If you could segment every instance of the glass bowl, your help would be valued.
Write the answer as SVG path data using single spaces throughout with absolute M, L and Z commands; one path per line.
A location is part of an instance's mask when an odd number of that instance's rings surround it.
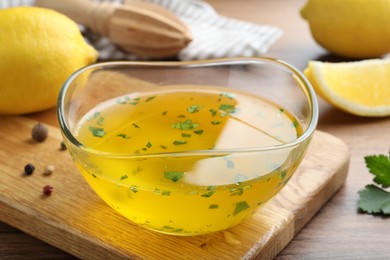
M 228 59 L 187 62 L 110 62 L 91 65 L 77 71 L 66 81 L 59 95 L 58 114 L 61 129 L 67 148 L 82 175 L 95 192 L 111 207 L 130 220 L 146 228 L 168 234 L 186 236 L 199 235 L 226 229 L 240 223 L 277 194 L 288 181 L 301 162 L 318 120 L 318 105 L 313 89 L 301 72 L 285 62 L 268 58 L 234 58 Z

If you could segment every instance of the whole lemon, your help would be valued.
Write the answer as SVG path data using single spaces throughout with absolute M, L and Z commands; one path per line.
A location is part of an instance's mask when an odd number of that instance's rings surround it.
M 379 57 L 390 52 L 390 0 L 377 0 L 373 1 L 365 0 L 309 0 L 301 10 L 301 16 L 308 21 L 311 33 L 316 42 L 324 48 L 333 53 L 340 56 L 359 59 Z
M 0 114 L 21 114 L 39 111 L 55 106 L 60 88 L 69 76 L 76 70 L 96 61 L 98 54 L 96 50 L 85 42 L 76 23 L 65 16 L 53 10 L 35 7 L 15 7 L 1 10 L 0 12 Z

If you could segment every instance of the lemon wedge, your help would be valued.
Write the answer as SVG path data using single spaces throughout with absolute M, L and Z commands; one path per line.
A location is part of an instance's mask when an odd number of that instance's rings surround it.
M 342 110 L 358 116 L 375 117 L 382 117 L 390 115 L 390 60 L 380 59 L 365 60 L 350 62 L 335 63 L 315 61 L 310 61 L 304 72 L 307 77 L 313 86 L 318 95 L 336 107 Z

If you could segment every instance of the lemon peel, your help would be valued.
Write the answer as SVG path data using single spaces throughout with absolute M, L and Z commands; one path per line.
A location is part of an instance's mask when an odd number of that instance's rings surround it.
M 0 10 L 0 55 L 2 59 L 0 63 L 0 114 L 22 114 L 35 112 L 47 109 L 55 106 L 60 88 L 66 80 L 75 70 L 95 62 L 98 56 L 97 51 L 91 46 L 86 43 L 76 23 L 64 15 L 53 10 L 36 7 L 14 7 Z
M 349 113 L 360 116 L 373 117 L 382 117 L 390 115 L 390 60 L 382 59 L 372 59 L 359 61 L 335 63 L 315 61 L 309 61 L 308 67 L 303 71 L 313 86 L 317 94 L 336 107 Z

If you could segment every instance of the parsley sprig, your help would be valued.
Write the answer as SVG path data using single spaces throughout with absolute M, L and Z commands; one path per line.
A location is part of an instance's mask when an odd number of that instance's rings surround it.
M 366 165 L 370 172 L 375 176 L 373 180 L 374 184 L 370 184 L 366 186 L 364 190 L 359 191 L 359 198 L 358 205 L 359 209 L 365 212 L 372 214 L 377 214 L 390 215 L 390 193 L 385 189 L 390 187 L 390 150 L 389 152 L 389 156 L 383 155 L 372 155 L 364 157 Z

